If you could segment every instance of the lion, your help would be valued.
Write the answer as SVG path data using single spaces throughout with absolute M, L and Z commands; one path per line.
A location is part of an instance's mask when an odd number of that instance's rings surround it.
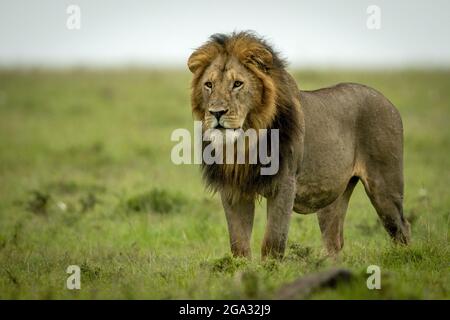
M 310 91 L 299 90 L 293 78 L 286 70 L 286 62 L 266 41 L 250 31 L 227 34 L 215 34 L 203 45 L 194 51 L 188 60 L 188 67 L 193 75 L 191 86 L 191 104 L 194 119 L 202 122 L 205 129 L 231 130 L 236 129 L 279 129 L 279 171 L 274 175 L 260 175 L 261 164 L 202 164 L 203 176 L 207 186 L 214 191 L 219 193 L 227 220 L 231 250 L 234 256 L 251 257 L 250 243 L 255 209 L 255 201 L 262 197 L 267 198 L 267 221 L 260 257 L 282 258 L 284 254 L 292 211 L 302 214 L 316 213 L 326 251 L 331 256 L 336 256 L 344 245 L 343 227 L 349 200 L 357 182 L 361 182 L 384 227 L 395 243 L 408 244 L 410 240 L 410 226 L 403 214 L 403 130 L 401 116 L 392 103 L 378 91 L 365 85 L 353 83 L 342 83 L 331 87 Z

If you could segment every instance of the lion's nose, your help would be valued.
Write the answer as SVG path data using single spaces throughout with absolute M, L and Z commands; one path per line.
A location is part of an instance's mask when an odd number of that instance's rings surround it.
M 212 110 L 208 111 L 217 119 L 218 122 L 220 118 L 220 117 L 228 112 L 228 109 L 224 110 L 216 111 L 210 111 Z

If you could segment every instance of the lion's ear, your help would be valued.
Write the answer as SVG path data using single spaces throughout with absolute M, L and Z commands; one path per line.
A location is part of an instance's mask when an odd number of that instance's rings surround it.
M 256 65 L 258 67 L 264 71 L 265 71 L 269 70 L 272 66 L 273 62 L 273 57 L 270 51 L 260 46 L 259 46 L 252 48 L 248 48 L 243 54 L 244 59 L 245 63 L 252 64 Z
M 199 48 L 191 54 L 188 60 L 188 67 L 191 72 L 194 73 L 201 69 L 203 69 L 210 64 L 213 60 L 219 53 L 219 49 L 216 44 L 212 43 L 207 43 Z
M 187 63 L 189 70 L 193 73 L 195 73 L 202 64 L 201 61 L 201 59 L 199 59 L 197 51 L 193 53 L 192 53 L 188 60 L 188 63 Z

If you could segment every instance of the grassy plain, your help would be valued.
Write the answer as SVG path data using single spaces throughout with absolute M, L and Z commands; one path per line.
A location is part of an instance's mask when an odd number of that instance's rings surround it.
M 322 259 L 320 233 L 315 215 L 293 215 L 287 253 L 283 261 L 259 262 L 259 251 L 265 224 L 264 201 L 258 205 L 252 242 L 254 257 L 251 262 L 230 258 L 225 218 L 218 197 L 204 192 L 198 167 L 193 165 L 175 166 L 169 158 L 173 143 L 169 137 L 174 128 L 193 128 L 189 104 L 189 76 L 188 72 L 169 70 L 103 70 L 91 71 L 78 69 L 70 71 L 20 70 L 0 70 L 0 299 L 141 298 L 158 299 L 273 298 L 280 286 L 302 275 L 329 267 L 333 263 Z M 356 187 L 347 215 L 345 230 L 346 244 L 339 264 L 355 272 L 356 278 L 351 283 L 313 293 L 311 299 L 411 299 L 450 299 L 450 195 L 450 71 L 317 71 L 293 71 L 301 89 L 312 89 L 344 81 L 364 83 L 380 90 L 396 105 L 402 114 L 405 132 L 405 213 L 412 223 L 412 245 L 406 248 L 395 247 L 390 242 L 360 184 Z M 379 264 L 382 271 L 382 290 L 368 290 L 366 286 L 366 267 Z M 66 287 L 66 267 L 78 264 L 81 268 L 81 290 L 69 291 Z

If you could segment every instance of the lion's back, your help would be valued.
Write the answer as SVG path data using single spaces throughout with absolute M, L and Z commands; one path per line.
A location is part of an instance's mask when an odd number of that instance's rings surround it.
M 300 91 L 300 100 L 305 116 L 305 122 L 315 125 L 314 130 L 319 127 L 326 128 L 325 133 L 336 135 L 348 135 L 362 138 L 363 139 L 371 138 L 397 141 L 402 137 L 403 131 L 401 116 L 399 112 L 391 102 L 381 93 L 375 89 L 365 85 L 354 83 L 341 83 L 334 86 L 311 91 Z M 364 142 L 356 138 L 356 143 Z

